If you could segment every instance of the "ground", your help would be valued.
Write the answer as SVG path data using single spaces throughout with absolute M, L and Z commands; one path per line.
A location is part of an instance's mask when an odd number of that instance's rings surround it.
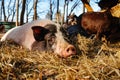
M 0 80 L 120 80 L 120 42 L 112 44 L 107 45 L 107 44 L 100 41 L 96 41 L 91 39 L 86 39 L 86 38 L 79 35 L 78 36 L 78 46 L 80 50 L 79 55 L 73 56 L 66 59 L 60 57 L 52 53 L 46 52 L 42 52 L 42 53 L 35 51 L 30 51 L 26 49 L 22 48 L 18 45 L 13 43 L 14 42 L 7 41 L 3 43 L 0 44 Z

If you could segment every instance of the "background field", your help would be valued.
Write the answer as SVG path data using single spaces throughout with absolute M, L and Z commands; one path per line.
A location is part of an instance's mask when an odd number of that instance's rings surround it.
M 0 44 L 0 80 L 120 80 L 120 42 L 113 44 L 106 45 L 106 44 L 102 42 L 89 39 L 87 39 L 79 35 L 78 36 L 78 44 L 80 51 L 78 55 L 67 58 L 68 59 L 61 58 L 58 56 L 52 53 L 48 52 L 44 52 L 40 53 L 36 51 L 30 51 L 21 47 L 16 44 L 12 43 L 14 42 L 7 41 L 3 43 Z

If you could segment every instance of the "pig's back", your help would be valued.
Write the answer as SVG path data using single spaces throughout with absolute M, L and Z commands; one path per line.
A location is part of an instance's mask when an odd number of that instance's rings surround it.
M 11 29 L 6 33 L 5 34 L 1 39 L 1 41 L 10 40 L 12 40 L 17 43 L 21 45 L 26 48 L 30 49 L 31 51 L 32 46 L 31 48 L 32 45 L 35 41 L 31 27 L 34 26 L 44 26 L 48 24 L 55 24 L 55 23 L 49 20 L 45 20 L 47 19 L 43 20 L 38 20 L 28 23 L 25 24 Z

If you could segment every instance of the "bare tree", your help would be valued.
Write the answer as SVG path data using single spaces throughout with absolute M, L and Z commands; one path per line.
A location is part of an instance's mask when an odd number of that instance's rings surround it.
M 56 7 L 55 5 L 55 1 L 54 0 L 50 0 L 49 3 L 49 9 L 47 15 L 46 13 L 46 18 L 51 19 L 49 20 L 53 20 L 53 14 L 55 13 L 53 13 Z
M 14 0 L 14 2 L 12 10 L 12 17 L 11 21 L 13 22 L 15 15 L 16 10 L 15 9 L 16 0 Z
M 19 14 L 19 0 L 16 0 L 16 26 L 18 26 Z
M 57 0 L 57 14 L 59 11 L 59 0 Z
M 8 0 L 8 5 L 5 5 L 3 0 L 2 4 L 3 6 L 2 5 L 3 13 L 4 15 L 5 13 L 4 17 L 4 21 L 11 21 L 9 20 L 13 21 L 16 10 L 15 9 L 15 4 L 16 0 Z M 15 2 L 12 2 L 13 1 Z M 12 3 L 13 3 L 13 4 L 12 5 Z
M 69 1 L 74 1 L 72 0 L 66 0 L 66 8 L 67 6 L 66 11 L 66 21 L 68 24 L 68 18 L 67 20 L 68 14 L 68 9 Z
M 32 0 L 27 0 L 26 5 L 26 22 L 28 22 L 28 18 L 33 8 L 33 6 L 31 7 L 29 7 L 29 5 L 31 1 Z
M 52 0 L 50 0 L 50 20 L 52 20 L 52 13 L 53 15 L 52 6 Z
M 65 10 L 66 4 L 66 0 L 64 0 L 64 4 L 63 9 L 62 21 L 61 24 L 65 23 L 64 22 Z
M 22 0 L 22 8 L 20 18 L 20 24 L 21 26 L 24 22 L 24 18 L 25 8 L 26 0 Z
M 57 23 L 61 22 L 60 21 L 60 17 L 59 6 L 59 0 L 57 0 L 57 7 L 56 18 Z
M 2 7 L 4 19 L 5 22 L 6 20 L 6 16 L 4 3 L 5 0 L 2 0 Z
M 8 6 L 6 7 L 8 7 L 7 12 L 8 15 L 6 17 L 6 21 L 8 21 L 8 20 L 11 15 L 11 11 L 10 8 L 11 10 L 10 4 L 11 6 L 11 1 L 13 0 L 9 0 Z
M 72 0 L 64 0 L 64 4 L 63 11 L 62 20 L 61 24 L 65 23 L 64 22 L 64 19 L 66 19 L 66 22 L 68 22 L 67 18 L 68 14 L 68 7 L 69 1 L 74 1 Z M 65 13 L 66 13 L 66 17 L 65 18 Z M 66 9 L 66 7 L 67 7 L 67 8 Z M 73 8 L 73 10 L 74 10 L 74 9 Z M 67 12 L 65 12 L 65 11 L 66 11 Z M 71 10 L 71 12 L 72 12 L 72 11 Z
M 34 13 L 33 20 L 37 20 L 37 6 L 38 0 L 34 0 Z
M 1 2 L 0 5 L 1 6 L 0 9 L 0 21 L 2 21 L 2 2 L 0 1 Z
M 78 5 L 80 1 L 81 0 L 76 0 L 72 7 L 71 6 L 71 10 L 68 16 L 71 15 L 71 14 Z

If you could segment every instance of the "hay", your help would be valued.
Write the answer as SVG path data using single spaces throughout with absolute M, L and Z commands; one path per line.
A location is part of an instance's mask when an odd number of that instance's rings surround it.
M 120 3 L 115 6 L 111 8 L 111 12 L 113 16 L 118 17 L 120 18 Z
M 79 35 L 78 38 L 79 49 L 81 50 L 82 55 L 78 55 L 75 57 L 70 57 L 66 59 L 60 57 L 52 53 L 48 52 L 44 52 L 30 51 L 19 46 L 11 42 L 6 42 L 1 44 L 0 53 L 0 80 L 99 80 L 119 80 L 120 78 L 120 56 L 119 58 L 120 43 L 112 44 L 111 44 L 108 46 L 105 44 L 99 41 L 96 41 L 91 39 L 87 39 Z

